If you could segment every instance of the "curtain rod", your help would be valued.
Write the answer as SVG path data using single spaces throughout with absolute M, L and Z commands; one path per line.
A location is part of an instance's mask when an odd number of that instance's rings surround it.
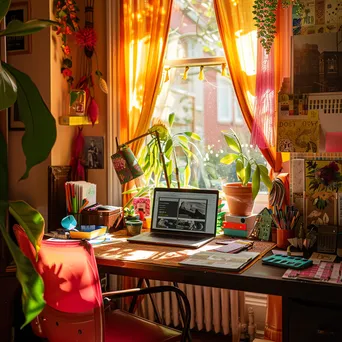
M 165 60 L 164 67 L 167 68 L 182 68 L 187 66 L 191 67 L 212 66 L 227 64 L 225 57 L 209 57 L 205 58 L 187 58 L 179 59 Z

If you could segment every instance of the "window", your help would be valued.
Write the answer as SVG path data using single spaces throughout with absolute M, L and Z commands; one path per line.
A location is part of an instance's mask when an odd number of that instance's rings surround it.
M 245 123 L 229 76 L 222 76 L 222 64 L 226 63 L 215 16 L 212 0 L 199 1 L 183 0 L 174 0 L 173 10 L 165 65 L 169 80 L 163 84 L 162 88 L 157 100 L 154 117 L 166 122 L 169 114 L 175 112 L 175 121 L 172 129 L 172 133 L 188 131 L 193 131 L 201 137 L 201 141 L 196 143 L 197 148 L 193 152 L 200 156 L 199 161 L 192 160 L 190 185 L 201 187 L 220 188 L 221 183 L 237 181 L 234 165 L 222 165 L 219 161 L 228 151 L 221 131 L 232 128 L 237 134 L 244 148 L 259 162 L 267 163 L 258 149 L 256 152 L 249 144 L 250 138 L 250 133 Z M 181 151 L 177 151 L 178 165 L 180 169 L 185 165 Z M 199 80 L 200 66 L 203 66 L 204 80 Z

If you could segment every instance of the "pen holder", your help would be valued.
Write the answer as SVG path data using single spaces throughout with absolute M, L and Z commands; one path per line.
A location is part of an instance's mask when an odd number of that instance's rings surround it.
M 288 241 L 288 239 L 293 238 L 295 237 L 295 233 L 294 230 L 286 229 L 279 229 L 278 227 L 277 232 L 277 247 L 281 249 L 286 249 L 290 244 Z
M 68 216 L 69 215 L 75 216 L 74 217 L 77 223 L 77 227 L 79 227 L 82 223 L 82 214 L 80 213 L 74 213 L 68 212 Z

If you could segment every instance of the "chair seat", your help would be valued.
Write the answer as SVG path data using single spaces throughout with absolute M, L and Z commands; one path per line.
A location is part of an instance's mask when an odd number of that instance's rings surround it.
M 115 310 L 112 312 L 106 313 L 105 322 L 105 341 L 108 342 L 164 342 L 180 341 L 181 336 L 181 332 L 177 330 L 152 322 L 140 317 L 121 310 Z

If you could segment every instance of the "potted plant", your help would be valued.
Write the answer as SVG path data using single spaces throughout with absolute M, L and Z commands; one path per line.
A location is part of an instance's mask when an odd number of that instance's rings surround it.
M 225 194 L 229 209 L 230 214 L 238 216 L 249 216 L 252 212 L 254 204 L 254 200 L 260 189 L 260 185 L 261 181 L 265 184 L 268 189 L 270 189 L 272 185 L 267 168 L 263 165 L 256 162 L 254 158 L 248 157 L 246 153 L 244 153 L 240 141 L 234 131 L 232 129 L 231 132 L 223 132 L 225 140 L 228 146 L 234 153 L 229 153 L 220 160 L 221 163 L 226 164 L 230 164 L 235 163 L 237 178 L 241 181 L 236 183 L 227 183 L 222 186 L 222 189 Z
M 124 207 L 124 217 L 125 221 L 139 220 L 140 216 L 139 215 L 135 213 L 135 210 L 132 204 L 131 206 Z
M 10 107 L 17 101 L 20 120 L 25 124 L 25 131 L 22 141 L 22 145 L 26 160 L 26 169 L 20 180 L 28 178 L 31 168 L 45 160 L 48 156 L 56 140 L 56 124 L 53 116 L 41 96 L 37 88 L 29 76 L 4 61 L 0 61 L 0 111 Z M 44 219 L 38 212 L 22 201 L 12 202 L 8 200 L 8 179 L 7 142 L 0 130 L 0 232 L 11 254 L 16 265 L 16 276 L 22 287 L 22 308 L 25 318 L 24 326 L 34 319 L 44 308 L 45 302 L 43 297 L 44 289 L 43 281 L 34 268 L 30 261 L 17 246 L 6 229 L 6 220 L 8 211 L 24 229 L 37 254 L 44 231 Z M 0 30 L 0 37 L 13 37 L 30 35 L 52 25 L 59 26 L 59 22 L 33 19 L 26 22 L 12 20 L 5 29 Z M 12 0 L 1 0 L 0 5 L 0 22 L 4 20 Z
M 180 187 L 188 187 L 191 176 L 191 162 L 198 161 L 197 154 L 201 154 L 193 141 L 201 141 L 200 137 L 196 133 L 188 131 L 173 133 L 172 128 L 176 118 L 174 113 L 170 113 L 168 117 L 168 124 L 158 119 L 154 120 L 149 131 L 151 132 L 158 131 L 161 145 L 161 149 L 165 159 L 168 177 L 172 187 L 177 187 L 179 180 Z M 126 203 L 125 207 L 129 206 L 134 197 L 140 197 L 151 196 L 152 190 L 156 187 L 166 187 L 166 182 L 164 176 L 162 163 L 160 159 L 160 151 L 156 136 L 152 135 L 150 139 L 141 151 L 138 162 L 144 172 L 144 185 L 140 187 L 135 187 L 123 193 L 126 194 L 133 194 L 131 200 Z M 179 171 L 177 176 L 177 169 Z

